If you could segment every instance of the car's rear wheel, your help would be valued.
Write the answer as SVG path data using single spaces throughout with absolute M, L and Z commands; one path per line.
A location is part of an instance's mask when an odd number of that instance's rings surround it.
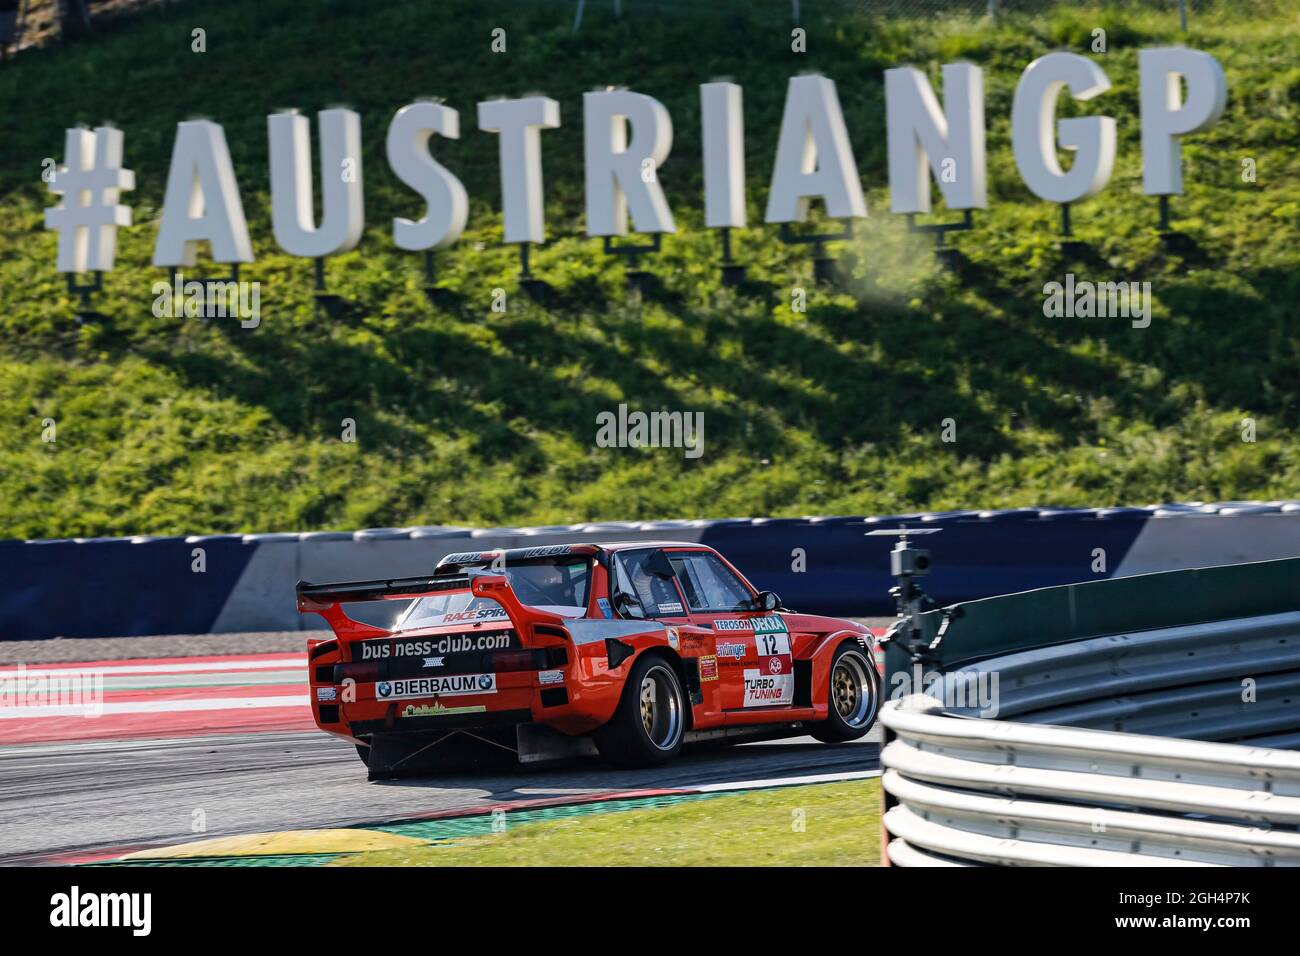
M 686 701 L 679 678 L 669 660 L 654 654 L 641 657 L 634 661 L 617 708 L 611 720 L 594 735 L 598 749 L 605 759 L 624 766 L 650 766 L 668 761 L 681 749 L 686 725 Z
M 871 729 L 879 710 L 880 678 L 870 657 L 857 643 L 845 643 L 836 650 L 831 662 L 828 693 L 829 711 L 827 719 L 810 725 L 809 732 L 818 740 L 829 743 L 845 742 L 861 738 Z

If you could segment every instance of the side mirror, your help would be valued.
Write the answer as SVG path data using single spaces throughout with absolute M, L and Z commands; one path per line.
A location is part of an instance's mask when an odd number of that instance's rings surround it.
M 641 618 L 645 616 L 644 611 L 639 602 L 633 595 L 623 591 L 618 591 L 613 598 L 613 604 L 616 611 L 631 617 Z
M 675 569 L 667 555 L 664 551 L 660 550 L 652 553 L 646 564 L 646 571 L 660 578 L 670 579 L 674 577 L 676 573 Z
M 757 596 L 755 600 L 756 608 L 761 611 L 770 612 L 778 610 L 782 605 L 779 597 L 773 591 L 761 591 Z

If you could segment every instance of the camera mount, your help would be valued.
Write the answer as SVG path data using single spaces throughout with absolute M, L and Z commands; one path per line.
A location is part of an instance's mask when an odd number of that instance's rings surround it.
M 867 532 L 867 536 L 895 536 L 899 539 L 890 554 L 890 569 L 898 584 L 889 590 L 897 604 L 902 644 L 914 661 L 927 657 L 933 649 L 923 640 L 919 625 L 919 615 L 936 604 L 916 583 L 917 578 L 927 575 L 931 568 L 931 552 L 927 549 L 913 547 L 908 536 L 933 534 L 943 530 L 939 528 L 915 529 L 899 528 L 895 529 L 878 529 Z

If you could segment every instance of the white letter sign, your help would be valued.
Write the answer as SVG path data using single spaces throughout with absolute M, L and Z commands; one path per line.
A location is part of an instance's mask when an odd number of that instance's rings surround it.
M 509 243 L 543 243 L 545 239 L 540 130 L 558 128 L 560 124 L 559 103 L 547 97 L 535 96 L 516 100 L 494 100 L 477 104 L 478 123 L 480 130 L 499 133 L 499 165 L 501 178 L 504 242 Z
M 729 82 L 716 82 L 700 85 L 704 173 L 705 223 L 708 228 L 730 227 L 743 228 L 747 221 L 744 191 L 745 183 L 742 100 L 742 87 Z
M 1033 61 L 1024 71 L 1015 91 L 1012 110 L 1012 137 L 1015 160 L 1027 187 L 1040 198 L 1057 203 L 1070 203 L 1089 197 L 1104 188 L 1110 177 L 1115 157 L 1116 139 L 1114 119 L 1106 116 L 1070 118 L 1059 121 L 1059 146 L 1077 152 L 1069 173 L 1063 171 L 1057 157 L 1057 137 L 1053 131 L 1056 101 L 1061 89 L 1068 89 L 1076 100 L 1086 101 L 1108 90 L 1111 84 L 1102 69 L 1085 57 L 1073 53 L 1055 52 Z
M 805 221 L 810 197 L 823 197 L 829 216 L 836 218 L 862 218 L 867 216 L 866 205 L 834 83 L 823 76 L 798 76 L 789 81 L 765 218 L 770 223 Z
M 309 119 L 292 111 L 268 116 L 273 234 L 278 245 L 288 254 L 310 258 L 329 256 L 355 248 L 361 236 L 364 222 L 359 115 L 349 109 L 332 109 L 318 113 L 321 154 L 322 215 L 319 229 L 314 224 L 310 129 Z
M 253 262 L 253 254 L 242 204 L 223 128 L 207 119 L 178 123 L 164 199 L 161 223 L 154 250 L 153 265 L 171 268 L 194 266 L 199 243 L 208 241 L 213 260 L 220 263 Z
M 455 110 L 433 102 L 418 102 L 404 107 L 396 113 L 389 126 L 386 143 L 388 162 L 398 179 L 421 195 L 428 207 L 426 216 L 416 221 L 398 217 L 393 220 L 394 242 L 401 250 L 418 251 L 441 248 L 455 242 L 464 230 L 468 212 L 468 198 L 463 184 L 428 153 L 428 143 L 434 133 L 453 140 L 459 138 L 459 113 Z
M 584 93 L 584 138 L 587 232 L 589 236 L 625 235 L 628 230 L 628 213 L 639 232 L 675 232 L 675 225 L 658 179 L 658 170 L 669 154 L 672 143 L 672 126 L 670 116 L 662 103 L 644 94 L 621 90 Z
M 65 166 L 58 169 L 48 185 L 49 192 L 63 196 L 60 204 L 45 211 L 44 228 L 58 230 L 57 271 L 62 272 L 111 271 L 115 264 L 117 228 L 132 225 L 131 209 L 119 202 L 121 192 L 135 189 L 134 172 L 121 167 L 123 155 L 123 132 L 107 126 L 92 131 L 82 128 L 67 129 L 65 136 Z M 83 193 L 89 201 L 83 203 Z
M 1227 95 L 1226 79 L 1219 63 L 1210 54 L 1184 48 L 1161 48 L 1139 51 L 1141 131 L 1145 193 L 1151 195 L 1182 194 L 1181 146 L 1178 137 L 1184 134 L 1198 132 L 1213 124 L 1224 111 Z M 1182 103 L 1180 80 L 1187 83 L 1187 98 Z
M 982 72 L 971 64 L 945 64 L 942 70 L 946 114 L 940 107 L 926 76 L 910 66 L 885 71 L 885 85 L 891 212 L 905 214 L 931 212 L 929 170 L 934 170 L 947 207 L 954 210 L 985 208 L 987 189 Z M 954 176 L 946 177 L 939 174 L 945 160 L 954 163 Z

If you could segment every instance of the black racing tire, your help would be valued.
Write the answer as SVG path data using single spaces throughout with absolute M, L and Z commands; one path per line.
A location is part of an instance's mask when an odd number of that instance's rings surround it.
M 643 767 L 661 764 L 673 758 L 681 749 L 687 722 L 687 703 L 680 679 L 671 661 L 662 654 L 643 654 L 634 661 L 615 712 L 610 721 L 593 735 L 601 756 L 613 764 L 629 767 Z
M 881 691 L 881 681 L 870 654 L 859 643 L 850 641 L 839 646 L 832 657 L 828 682 L 829 713 L 826 720 L 807 725 L 811 736 L 825 743 L 842 743 L 859 739 L 869 732 L 879 712 Z
M 366 744 L 361 744 L 359 743 L 355 745 L 357 753 L 363 763 L 368 767 L 369 765 L 370 746 Z

